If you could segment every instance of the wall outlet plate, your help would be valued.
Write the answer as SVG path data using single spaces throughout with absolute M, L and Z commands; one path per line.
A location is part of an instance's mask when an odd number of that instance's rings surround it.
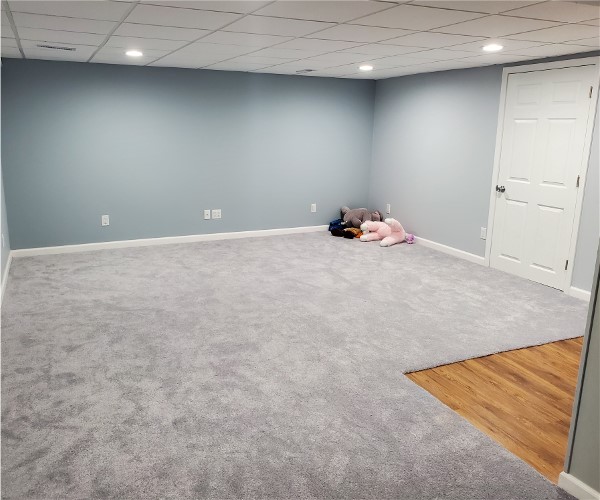
M 210 220 L 211 218 L 211 211 L 210 209 L 206 209 L 205 211 L 204 209 L 204 220 Z
M 109 221 L 109 215 L 102 215 L 101 220 L 101 225 L 104 226 L 109 226 L 110 222 Z
M 480 230 L 480 238 L 484 240 L 487 238 L 487 228 L 485 227 L 481 227 Z
M 386 212 L 387 214 L 391 214 L 391 204 L 388 203 L 386 206 Z
M 311 205 L 311 213 L 316 213 L 317 211 L 317 205 L 318 204 L 314 203 L 312 204 Z
M 221 209 L 213 209 L 212 212 L 212 219 L 221 219 Z

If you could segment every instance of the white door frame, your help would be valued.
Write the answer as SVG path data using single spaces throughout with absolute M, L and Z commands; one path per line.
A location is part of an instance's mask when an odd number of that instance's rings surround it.
M 490 267 L 490 258 L 493 234 L 493 230 L 496 201 L 496 192 L 495 187 L 498 183 L 500 156 L 502 148 L 502 139 L 504 123 L 507 85 L 509 74 L 582 66 L 595 66 L 597 71 L 597 77 L 600 73 L 600 56 L 583 58 L 510 67 L 505 67 L 503 71 L 497 127 L 496 142 L 490 197 L 484 265 Z M 595 79 L 593 100 L 592 104 L 593 108 L 588 117 L 582 162 L 580 169 L 580 182 L 577 194 L 574 214 L 573 229 L 570 242 L 568 256 L 569 264 L 564 286 L 565 293 L 571 287 L 574 262 L 582 208 L 582 204 L 585 188 L 591 148 L 591 142 L 598 100 L 599 77 Z

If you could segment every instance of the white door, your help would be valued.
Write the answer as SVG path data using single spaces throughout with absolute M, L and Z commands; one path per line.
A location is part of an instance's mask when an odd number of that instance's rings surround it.
M 584 154 L 589 115 L 594 109 L 590 89 L 598 79 L 596 65 L 509 74 L 506 90 L 505 112 L 500 155 L 490 261 L 490 266 L 563 290 L 565 285 L 567 262 L 573 228 L 579 178 L 587 163 Z

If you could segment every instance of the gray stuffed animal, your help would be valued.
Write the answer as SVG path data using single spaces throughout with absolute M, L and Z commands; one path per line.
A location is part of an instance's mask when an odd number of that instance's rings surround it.
M 382 221 L 383 219 L 381 213 L 377 211 L 370 212 L 369 210 L 365 208 L 351 209 L 345 206 L 341 208 L 341 216 L 345 225 L 348 227 L 352 227 L 359 228 L 364 222 L 369 221 Z

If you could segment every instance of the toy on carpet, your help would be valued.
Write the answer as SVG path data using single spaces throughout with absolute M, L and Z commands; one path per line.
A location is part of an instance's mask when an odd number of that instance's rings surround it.
M 387 247 L 405 241 L 410 244 L 414 243 L 414 235 L 410 234 L 407 234 L 402 226 L 396 219 L 388 218 L 383 223 L 379 222 L 370 222 L 368 221 L 361 225 L 361 229 L 364 233 L 360 238 L 361 241 L 380 241 L 380 246 Z
M 341 215 L 346 227 L 352 227 L 359 228 L 364 222 L 369 221 L 382 221 L 382 216 L 379 211 L 375 211 L 371 212 L 365 208 L 351 209 L 345 206 L 341 208 Z

